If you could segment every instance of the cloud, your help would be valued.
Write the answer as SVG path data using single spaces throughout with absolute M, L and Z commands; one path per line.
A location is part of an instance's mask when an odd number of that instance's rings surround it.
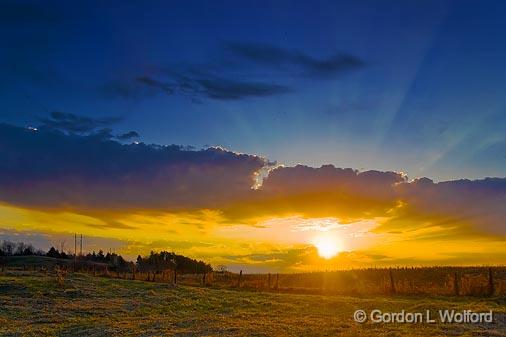
M 280 47 L 273 45 L 259 43 L 229 42 L 224 45 L 225 49 L 231 51 L 234 55 L 244 59 L 266 67 L 273 67 L 287 71 L 294 69 L 301 72 L 302 75 L 315 78 L 333 78 L 347 71 L 356 70 L 365 66 L 365 62 L 356 56 L 350 54 L 342 53 L 334 54 L 326 58 L 319 59 L 297 50 L 284 49 Z
M 422 178 L 409 183 L 397 185 L 396 190 L 400 198 L 405 203 L 395 211 L 396 216 L 383 225 L 389 228 L 393 227 L 404 226 L 408 221 L 415 222 L 422 226 L 444 226 L 449 227 L 458 226 L 461 231 L 465 231 L 472 234 L 473 230 L 480 230 L 488 233 L 506 235 L 506 227 L 504 223 L 506 216 L 506 178 L 488 178 L 476 180 L 458 180 L 435 183 L 427 178 Z
M 506 235 L 504 220 L 506 216 L 506 178 L 489 178 L 478 180 L 459 180 L 436 183 L 426 178 L 410 181 L 403 174 L 395 172 L 367 171 L 363 172 L 326 165 L 316 168 L 300 165 L 293 167 L 278 167 L 271 170 L 258 189 L 253 189 L 258 173 L 272 165 L 267 159 L 252 155 L 237 153 L 220 148 L 195 150 L 175 145 L 163 146 L 140 143 L 124 144 L 111 138 L 111 130 L 103 129 L 86 134 L 63 132 L 57 129 L 43 128 L 38 131 L 2 124 L 0 130 L 0 201 L 17 206 L 47 210 L 70 209 L 81 214 L 94 213 L 129 213 L 139 211 L 174 212 L 191 212 L 210 210 L 219 216 L 219 224 L 244 224 L 255 225 L 267 219 L 298 216 L 308 218 L 334 217 L 342 224 L 352 224 L 362 220 L 378 219 L 379 226 L 375 228 L 376 232 L 413 236 L 419 239 L 470 238 L 480 236 Z M 57 121 L 70 119 L 65 115 L 57 115 Z M 114 227 L 114 221 L 105 225 Z M 90 129 L 82 126 L 76 130 Z
M 284 84 L 278 76 L 272 76 L 273 68 L 285 77 L 301 76 L 318 80 L 338 77 L 346 72 L 360 69 L 366 65 L 359 57 L 344 53 L 335 54 L 329 57 L 320 59 L 300 51 L 283 49 L 278 47 L 264 44 L 230 42 L 223 45 L 228 54 L 225 58 L 213 63 L 182 65 L 169 67 L 163 66 L 148 67 L 149 71 L 131 80 L 114 81 L 107 84 L 101 88 L 106 95 L 119 97 L 136 99 L 153 96 L 157 93 L 162 93 L 169 96 L 177 95 L 189 97 L 191 101 L 200 103 L 204 99 L 227 101 L 274 96 L 295 92 L 296 88 L 291 85 Z
M 297 214 L 309 217 L 317 217 L 336 216 L 343 222 L 367 219 L 383 215 L 396 205 L 395 185 L 405 181 L 405 177 L 399 173 L 372 171 L 360 172 L 356 170 L 337 168 L 331 165 L 325 165 L 319 168 L 314 168 L 302 165 L 298 165 L 294 167 L 279 167 L 271 171 L 263 183 L 257 194 L 245 203 L 238 203 L 223 212 L 232 219 L 246 219 L 251 218 L 253 222 L 260 216 L 289 216 Z
M 118 97 L 134 99 L 140 99 L 153 96 L 160 94 L 171 96 L 177 95 L 187 97 L 194 103 L 201 103 L 203 99 L 208 99 L 226 101 L 265 97 L 279 95 L 289 93 L 293 91 L 290 87 L 286 86 L 259 81 L 247 81 L 221 77 L 207 71 L 177 71 L 165 69 L 156 74 L 139 76 L 133 81 L 118 82 L 118 81 L 111 82 L 101 88 L 102 92 L 107 96 L 112 97 Z
M 117 136 L 116 138 L 119 140 L 129 140 L 133 138 L 138 138 L 141 136 L 135 131 L 131 131 L 127 132 Z
M 280 167 L 271 171 L 256 194 L 244 202 L 238 202 L 223 211 L 225 216 L 232 220 L 247 223 L 254 223 L 270 217 L 282 217 L 298 215 L 310 218 L 325 217 L 336 217 L 342 223 L 349 223 L 361 220 L 378 218 L 380 225 L 374 231 L 384 233 L 395 231 L 401 233 L 417 233 L 417 238 L 462 239 L 483 236 L 506 235 L 506 228 L 504 221 L 506 214 L 506 178 L 487 178 L 479 180 L 459 180 L 435 183 L 426 178 L 409 182 L 403 174 L 392 172 L 369 171 L 361 172 L 351 169 L 343 169 L 328 165 L 316 168 L 299 165 L 294 167 Z
M 255 270 L 255 266 L 261 269 L 256 272 L 265 272 L 270 269 L 274 268 L 280 270 L 284 269 L 288 266 L 290 267 L 310 264 L 309 259 L 316 257 L 316 250 L 314 247 L 306 245 L 299 245 L 301 246 L 288 247 L 284 249 L 275 249 L 261 253 L 257 253 L 233 255 L 224 255 L 220 257 L 230 266 L 234 267 L 248 265 L 248 271 Z
M 112 125 L 120 121 L 121 117 L 94 118 L 76 115 L 75 114 L 56 111 L 50 113 L 50 117 L 40 119 L 41 123 L 40 128 L 45 128 L 58 130 L 69 133 L 76 133 L 80 134 L 89 133 L 95 131 L 99 128 L 104 128 Z M 108 130 L 106 129 L 102 129 L 102 133 Z
M 217 77 L 209 74 L 203 76 L 188 77 L 188 75 L 179 76 L 164 80 L 159 80 L 145 76 L 140 77 L 136 79 L 139 83 L 150 88 L 154 88 L 167 95 L 179 94 L 197 100 L 204 98 L 219 100 L 237 100 L 256 97 L 264 97 L 288 93 L 292 91 L 289 87 L 279 85 L 260 82 L 246 81 L 241 81 Z
M 76 114 L 54 111 L 46 118 L 39 118 L 42 124 L 35 129 L 41 130 L 58 131 L 67 134 L 85 135 L 100 140 L 109 140 L 116 139 L 122 141 L 138 138 L 141 136 L 135 131 L 131 131 L 114 136 L 112 128 L 109 127 L 121 121 L 121 117 L 117 117 L 95 118 L 77 115 Z
M 291 92 L 291 89 L 287 87 L 279 85 L 256 82 L 242 82 L 238 81 L 213 78 L 215 79 L 203 79 L 197 80 L 198 83 L 202 88 L 207 97 L 215 99 L 226 100 L 232 100 L 250 97 L 260 97 L 277 95 Z
M 81 210 L 98 209 L 161 209 L 168 210 L 218 207 L 250 192 L 255 179 L 255 172 L 267 164 L 266 160 L 257 156 L 236 153 L 219 148 L 210 148 L 197 151 L 189 150 L 177 145 L 163 146 L 141 144 L 125 144 L 93 134 L 88 135 L 68 134 L 52 129 L 31 130 L 4 124 L 0 124 L 0 155 L 3 159 L 0 163 L 0 200 L 20 206 L 55 209 L 68 208 Z

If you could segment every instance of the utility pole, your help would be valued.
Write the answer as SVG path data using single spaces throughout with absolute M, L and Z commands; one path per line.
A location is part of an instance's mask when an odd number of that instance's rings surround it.
M 74 237 L 75 241 L 74 239 L 75 242 L 74 257 L 74 273 L 76 270 L 76 259 L 77 243 L 77 234 L 73 235 L 76 237 Z
M 81 233 L 80 238 L 80 256 L 82 256 L 83 252 L 82 254 L 83 241 L 83 237 Z

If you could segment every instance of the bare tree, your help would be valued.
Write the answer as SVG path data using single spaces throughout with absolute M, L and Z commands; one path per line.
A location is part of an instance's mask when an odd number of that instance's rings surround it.
M 13 255 L 16 245 L 14 242 L 4 240 L 2 243 L 2 251 L 3 251 L 5 255 Z

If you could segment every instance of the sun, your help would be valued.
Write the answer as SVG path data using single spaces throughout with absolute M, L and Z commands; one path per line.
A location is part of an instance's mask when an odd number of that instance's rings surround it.
M 338 254 L 341 250 L 341 245 L 339 241 L 335 238 L 330 237 L 326 236 L 327 237 L 320 237 L 316 239 L 315 238 L 314 245 L 317 249 L 318 253 L 322 258 L 329 259 L 333 257 Z

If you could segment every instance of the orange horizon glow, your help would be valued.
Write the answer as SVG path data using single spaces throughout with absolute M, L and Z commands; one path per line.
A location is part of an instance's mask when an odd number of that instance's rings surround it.
M 119 225 L 115 227 L 102 218 L 89 215 L 85 216 L 68 211 L 58 212 L 25 209 L 4 205 L 0 209 L 3 230 L 9 230 L 20 235 L 32 235 L 39 234 L 49 238 L 49 244 L 57 247 L 59 238 L 70 237 L 75 233 L 82 233 L 86 238 L 85 248 L 91 251 L 115 247 L 116 252 L 133 259 L 139 254 L 147 254 L 151 251 L 167 250 L 202 259 L 214 265 L 228 265 L 231 270 L 238 269 L 257 271 L 274 271 L 295 272 L 331 269 L 347 269 L 377 266 L 407 265 L 476 264 L 500 264 L 506 252 L 503 242 L 500 237 L 479 235 L 465 232 L 451 239 L 437 238 L 444 230 L 440 228 L 421 228 L 407 232 L 385 232 L 382 228 L 388 219 L 380 218 L 346 223 L 334 217 L 313 218 L 296 215 L 259 220 L 255 225 L 245 224 L 232 224 L 226 221 L 220 212 L 208 210 L 173 214 L 141 212 L 110 216 Z M 489 254 L 490 250 L 496 252 L 492 259 Z M 470 235 L 474 237 L 473 241 L 468 240 Z M 477 256 L 471 261 L 468 256 Z M 424 237 L 434 237 L 431 241 Z

